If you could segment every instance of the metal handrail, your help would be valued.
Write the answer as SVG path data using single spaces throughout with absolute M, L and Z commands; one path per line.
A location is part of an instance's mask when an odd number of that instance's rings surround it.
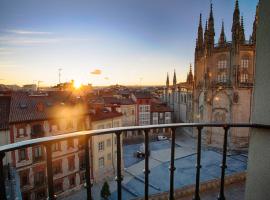
M 115 133 L 117 141 L 117 177 L 116 175 L 118 200 L 122 200 L 122 182 L 123 178 L 122 174 L 121 155 L 121 134 L 126 131 L 144 131 L 145 139 L 144 143 L 145 145 L 145 167 L 144 171 L 145 177 L 145 192 L 144 199 L 148 200 L 149 192 L 149 172 L 150 174 L 149 165 L 149 132 L 151 129 L 168 128 L 172 129 L 171 136 L 172 136 L 171 145 L 170 177 L 169 199 L 174 200 L 174 172 L 176 168 L 174 164 L 175 154 L 175 142 L 176 128 L 192 127 L 197 128 L 198 132 L 197 145 L 196 177 L 195 194 L 193 200 L 200 200 L 200 181 L 201 155 L 202 129 L 205 127 L 220 127 L 224 129 L 223 151 L 221 167 L 221 171 L 220 190 L 218 200 L 225 200 L 224 188 L 225 178 L 225 171 L 227 167 L 226 163 L 228 139 L 228 133 L 229 129 L 234 127 L 241 128 L 253 128 L 270 129 L 270 125 L 251 123 L 175 123 L 171 124 L 165 124 L 142 126 L 137 126 L 123 127 L 104 129 L 84 131 L 69 133 L 61 135 L 44 137 L 5 145 L 0 147 L 0 199 L 6 200 L 5 187 L 3 160 L 6 152 L 42 144 L 46 149 L 46 162 L 47 174 L 48 196 L 50 200 L 55 200 L 55 195 L 53 183 L 52 162 L 52 154 L 51 145 L 53 142 L 83 137 L 85 138 L 85 145 L 84 145 L 86 165 L 86 178 L 87 200 L 92 200 L 91 190 L 90 163 L 89 157 L 90 153 L 89 146 L 89 142 L 92 136 L 105 135 Z
M 136 126 L 122 127 L 103 129 L 74 132 L 59 135 L 53 136 L 48 136 L 40 138 L 32 139 L 18 142 L 9 144 L 7 145 L 0 146 L 0 152 L 6 152 L 15 150 L 36 145 L 64 140 L 81 137 L 81 136 L 88 135 L 93 136 L 104 135 L 113 133 L 118 132 L 130 131 L 145 130 L 155 129 L 162 128 L 175 128 L 196 127 L 200 127 L 198 126 L 207 127 L 236 127 L 259 128 L 263 128 L 270 129 L 270 125 L 251 123 L 172 123 L 170 124 L 147 125 L 145 126 Z

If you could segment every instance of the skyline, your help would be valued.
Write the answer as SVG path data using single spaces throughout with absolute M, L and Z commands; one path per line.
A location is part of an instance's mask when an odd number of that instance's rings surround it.
M 37 2 L 33 0 L 17 1 L 0 1 L 0 68 L 1 72 L 0 79 L 0 84 L 28 84 L 38 80 L 42 81 L 41 86 L 49 86 L 58 83 L 58 68 L 62 68 L 62 82 L 73 80 L 84 84 L 88 82 L 94 85 L 109 85 L 113 84 L 132 85 L 164 85 L 168 71 L 172 82 L 173 69 L 176 69 L 178 81 L 184 81 L 189 70 L 189 63 L 193 64 L 195 43 L 200 12 L 202 13 L 204 24 L 209 15 L 210 5 L 209 0 L 183 2 L 175 0 L 169 3 L 162 0 L 157 1 L 151 0 L 146 2 L 142 1 L 120 1 L 116 4 L 109 4 L 104 1 L 58 1 Z M 227 40 L 231 39 L 230 32 L 234 7 L 234 0 L 224 1 L 215 1 L 213 3 L 216 37 L 217 42 L 220 33 L 222 18 L 224 21 Z M 247 40 L 251 33 L 257 2 L 252 0 L 246 1 L 240 0 L 240 12 L 244 17 L 245 31 Z

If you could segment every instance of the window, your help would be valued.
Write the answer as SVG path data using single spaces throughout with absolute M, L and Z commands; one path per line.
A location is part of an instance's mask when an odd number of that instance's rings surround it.
M 85 182 L 86 179 L 85 172 L 84 172 L 80 174 L 80 179 L 81 183 Z
M 166 118 L 169 118 L 170 116 L 170 112 L 166 112 L 165 115 Z
M 40 146 L 35 146 L 37 147 L 33 147 L 33 160 L 36 161 L 41 160 L 43 158 L 43 154 L 42 147 Z
M 104 129 L 104 125 L 99 125 L 98 124 L 97 129 Z
M 51 132 L 57 132 L 58 130 L 58 129 L 57 125 L 52 125 L 51 128 Z
M 84 120 L 82 119 L 81 118 L 78 122 L 77 126 L 77 130 L 80 131 L 84 130 L 85 129 Z
M 45 189 L 40 189 L 42 190 L 38 190 L 35 194 L 35 199 L 46 199 L 46 193 Z
M 246 59 L 242 59 L 241 62 L 241 68 L 246 68 L 244 69 L 248 68 L 249 64 L 249 59 L 245 58 Z
M 61 150 L 61 146 L 60 142 L 56 142 L 52 144 L 52 150 L 53 152 L 60 151 Z
M 99 158 L 99 168 L 103 168 L 104 166 L 104 157 L 100 157 L 102 158 Z
M 70 148 L 74 148 L 74 140 L 72 139 L 68 139 L 67 142 L 67 148 L 69 149 Z
M 81 170 L 84 170 L 86 167 L 86 165 L 84 157 L 85 157 L 84 154 L 81 154 L 79 157 L 79 166 Z
M 111 160 L 111 153 L 108 153 L 107 156 L 107 160 Z
M 63 183 L 60 181 L 56 181 L 58 182 L 54 183 L 54 189 L 56 193 L 62 192 L 63 190 Z
M 20 186 L 23 187 L 29 184 L 29 170 L 24 170 L 20 172 L 19 171 L 20 177 Z
M 243 83 L 247 83 L 248 81 L 248 74 L 246 73 L 244 73 L 240 75 L 240 82 Z
M 25 200 L 30 200 L 30 194 L 32 193 L 28 192 L 22 192 L 22 199 Z
M 73 129 L 73 123 L 71 119 L 69 119 L 68 121 L 67 119 L 66 125 L 66 129 Z
M 35 138 L 36 137 L 43 137 L 44 135 L 44 133 L 43 128 L 41 124 L 35 124 L 37 125 L 33 125 L 32 128 L 31 132 L 31 136 Z
M 24 149 L 19 149 L 18 151 L 19 157 L 19 161 L 22 161 L 27 159 L 27 151 L 24 147 Z
M 69 185 L 70 187 L 74 187 L 76 184 L 76 182 L 75 175 L 71 175 L 70 177 L 69 175 Z
M 69 171 L 73 171 L 75 168 L 75 164 L 74 160 L 75 162 L 75 158 L 76 157 L 72 156 L 68 158 L 68 167 Z
M 106 140 L 107 147 L 111 147 L 111 139 L 107 139 L 107 142 Z
M 62 160 L 56 160 L 58 161 L 54 161 L 53 164 L 52 169 L 53 167 L 53 172 L 54 176 L 56 174 L 62 173 Z
M 100 142 L 98 144 L 98 149 L 99 151 L 103 151 L 104 149 L 104 141 Z
M 18 131 L 18 137 L 22 137 L 25 136 L 25 129 L 24 128 L 20 128 Z
M 44 184 L 45 178 L 45 172 L 43 171 L 38 171 L 40 172 L 36 172 L 34 175 L 34 182 L 36 186 L 38 186 Z
M 78 140 L 78 145 L 79 149 L 83 149 L 85 146 L 85 142 L 84 137 L 80 137 Z
M 221 60 L 219 61 L 218 62 L 218 69 L 226 69 L 227 67 L 227 61 L 225 60 Z
M 226 83 L 227 81 L 227 73 L 225 72 L 221 72 L 223 73 L 219 73 L 217 78 L 219 83 Z

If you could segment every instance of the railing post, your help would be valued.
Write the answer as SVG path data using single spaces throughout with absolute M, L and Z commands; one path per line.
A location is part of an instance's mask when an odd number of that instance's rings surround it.
M 90 162 L 89 155 L 90 157 L 89 150 L 89 140 L 90 136 L 89 135 L 85 135 L 85 157 L 86 169 L 85 173 L 86 177 L 86 181 L 87 195 L 87 200 L 91 200 L 92 199 L 91 190 L 91 183 L 90 166 Z
M 227 151 L 227 139 L 229 127 L 228 126 L 224 126 L 224 134 L 223 151 L 223 156 L 221 168 L 221 177 L 220 188 L 220 192 L 218 198 L 218 200 L 225 200 L 224 189 L 225 175 L 225 171 L 227 167 L 226 163 Z
M 47 175 L 47 180 L 48 192 L 48 196 L 49 200 L 55 200 L 54 191 L 53 175 L 52 168 L 52 155 L 51 146 L 52 144 L 53 143 L 49 142 L 45 145 L 46 149 L 46 159 Z
M 197 156 L 196 173 L 196 183 L 195 194 L 193 200 L 200 200 L 200 194 L 199 196 L 200 188 L 200 177 L 201 161 L 201 137 L 203 126 L 199 126 L 197 127 L 198 131 L 197 146 Z
M 116 133 L 117 145 L 117 175 L 116 179 L 117 183 L 117 188 L 118 200 L 122 200 L 122 188 L 121 183 L 123 179 L 121 173 L 121 139 L 120 141 L 121 136 L 121 132 L 116 132 L 115 135 Z
M 174 200 L 174 172 L 176 168 L 175 167 L 174 161 L 175 157 L 175 134 L 176 128 L 172 128 L 171 131 L 172 131 L 171 134 L 171 158 L 169 170 L 170 170 L 170 187 L 169 198 L 170 200 Z
M 5 180 L 4 171 L 3 160 L 5 156 L 5 153 L 4 152 L 0 152 L 0 199 L 6 200 L 6 193 Z
M 149 130 L 145 129 L 147 130 L 144 130 L 145 136 L 145 167 L 144 171 L 145 175 L 145 196 L 144 194 L 145 198 L 143 199 L 148 200 L 149 192 L 149 172 L 150 174 L 149 165 Z

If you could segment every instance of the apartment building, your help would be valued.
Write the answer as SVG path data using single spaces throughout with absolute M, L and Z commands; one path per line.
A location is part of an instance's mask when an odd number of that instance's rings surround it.
M 76 131 L 88 130 L 92 127 L 99 128 L 102 124 L 108 126 L 106 121 L 100 116 L 100 113 L 90 113 L 84 98 L 79 96 L 75 96 L 70 92 L 52 92 L 40 94 L 29 94 L 25 92 L 17 92 L 11 94 L 11 100 L 9 121 L 10 133 L 10 142 L 12 143 L 40 137 L 64 134 Z M 52 144 L 52 149 L 54 184 L 55 193 L 59 196 L 64 196 L 73 191 L 81 188 L 85 181 L 85 170 L 84 139 L 72 139 L 74 140 L 63 141 Z M 11 163 L 16 169 L 19 175 L 22 197 L 26 200 L 45 199 L 47 191 L 46 184 L 46 162 L 44 149 L 43 145 L 14 151 L 11 154 Z M 108 162 L 101 163 L 103 151 L 96 151 L 99 147 L 99 136 L 95 136 L 90 143 L 90 163 L 93 163 L 93 167 L 91 167 L 91 182 L 96 182 L 105 177 L 115 176 L 107 169 L 113 165 Z M 115 113 L 111 115 L 110 110 L 106 115 L 106 120 L 121 115 Z M 117 118 L 115 126 L 121 124 Z M 91 125 L 91 119 L 93 117 L 93 124 Z M 106 154 L 108 154 L 109 148 Z

